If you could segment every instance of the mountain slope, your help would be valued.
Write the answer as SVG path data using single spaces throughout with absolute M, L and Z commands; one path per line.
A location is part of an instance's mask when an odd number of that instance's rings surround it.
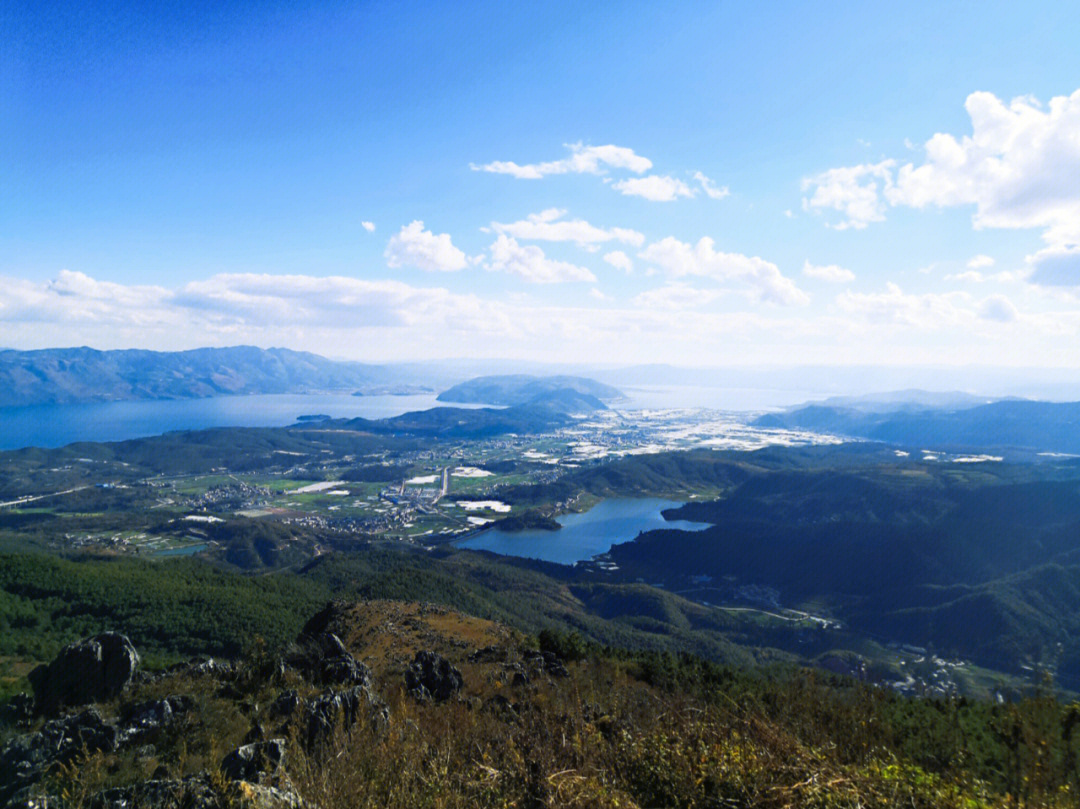
M 611 386 L 586 378 L 570 376 L 537 377 L 524 374 L 478 377 L 454 386 L 439 394 L 438 401 L 461 403 L 474 403 L 507 406 L 521 405 L 546 400 L 553 394 L 567 395 L 563 391 L 575 393 L 583 397 L 591 397 L 602 402 L 625 398 L 621 391 Z M 579 398 L 580 403 L 589 402 L 584 398 Z
M 110 660 L 89 661 L 78 649 L 103 649 L 104 635 L 63 650 L 26 695 L 0 714 L 7 737 L 0 751 L 0 799 L 7 807 L 61 804 L 73 808 L 113 806 L 279 809 L 397 809 L 493 806 L 606 808 L 751 806 L 772 809 L 795 806 L 936 809 L 1005 809 L 1022 790 L 1025 806 L 1070 807 L 1078 771 L 1072 736 L 1076 708 L 1037 696 L 1002 705 L 975 701 L 909 700 L 855 682 L 777 669 L 763 676 L 690 658 L 598 648 L 571 634 L 546 631 L 532 638 L 500 624 L 428 604 L 370 600 L 359 603 L 332 602 L 311 617 L 286 648 L 254 644 L 244 657 L 229 662 L 194 660 L 155 674 L 137 671 L 139 649 L 116 634 L 135 662 L 118 677 L 109 677 L 109 694 L 81 687 L 62 692 L 71 714 L 55 716 L 56 687 L 77 665 L 96 675 Z
M 390 369 L 378 366 L 330 361 L 318 355 L 279 348 L 262 349 L 249 346 L 206 348 L 177 352 L 134 350 L 102 351 L 84 347 L 30 351 L 0 351 L 0 407 L 40 404 L 135 399 L 180 399 L 235 394 L 256 394 L 356 389 L 366 385 L 386 383 L 394 375 Z
M 805 429 L 876 440 L 912 447 L 1021 448 L 1043 452 L 1080 453 L 1080 402 L 1060 403 L 1018 400 L 1004 400 L 975 407 L 947 410 L 868 412 L 856 408 L 811 405 L 787 412 L 761 416 L 753 422 L 757 427 Z

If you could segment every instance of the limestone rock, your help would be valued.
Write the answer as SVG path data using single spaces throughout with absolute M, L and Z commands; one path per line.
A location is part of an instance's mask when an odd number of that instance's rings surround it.
M 276 738 L 267 741 L 248 744 L 239 747 L 227 755 L 221 762 L 220 769 L 226 778 L 236 781 L 246 781 L 258 784 L 273 779 L 282 774 L 285 765 L 286 749 L 285 739 Z
M 104 633 L 65 647 L 51 663 L 42 665 L 31 671 L 28 678 L 34 691 L 36 713 L 49 716 L 56 715 L 64 707 L 85 705 L 114 698 L 130 683 L 139 663 L 139 657 L 134 647 L 126 636 L 115 633 Z
M 451 697 L 463 687 L 463 679 L 459 670 L 451 665 L 445 658 L 431 651 L 418 651 L 413 662 L 405 672 L 405 684 L 410 693 L 420 699 L 430 698 L 441 702 Z

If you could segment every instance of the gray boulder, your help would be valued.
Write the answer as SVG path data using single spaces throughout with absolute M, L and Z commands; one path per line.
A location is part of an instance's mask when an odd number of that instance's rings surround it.
M 296 689 L 288 689 L 279 693 L 278 695 L 270 705 L 268 711 L 270 718 L 281 718 L 293 715 L 302 702 Z
M 289 788 L 278 788 L 241 781 L 231 783 L 225 791 L 216 790 L 205 773 L 182 779 L 155 779 L 123 787 L 112 788 L 99 793 L 91 800 L 89 809 L 240 809 L 319 809 L 315 805 L 307 803 Z
M 49 769 L 61 764 L 68 765 L 84 754 L 116 750 L 118 743 L 117 729 L 104 721 L 96 709 L 90 708 L 77 714 L 46 722 L 39 732 L 18 736 L 0 751 L 0 806 L 41 779 Z
M 419 699 L 429 698 L 439 701 L 447 700 L 463 687 L 463 679 L 459 670 L 451 665 L 445 658 L 431 651 L 419 651 L 405 673 L 405 686 L 411 694 Z
M 125 718 L 120 727 L 121 744 L 153 736 L 174 722 L 193 708 L 194 702 L 189 695 L 173 695 L 163 699 L 149 700 L 136 704 L 125 711 Z
M 314 635 L 302 635 L 286 661 L 288 665 L 299 671 L 308 681 L 321 685 L 369 685 L 372 679 L 370 669 L 351 654 L 337 635 L 326 630 Z
M 19 726 L 25 725 L 33 719 L 34 711 L 34 700 L 29 694 L 20 693 L 13 696 L 9 702 L 0 710 L 0 722 L 10 725 Z
M 220 765 L 221 772 L 226 778 L 236 781 L 247 781 L 253 783 L 262 783 L 276 779 L 283 774 L 286 754 L 286 739 L 276 738 L 266 741 L 243 745 L 225 756 Z
M 39 666 L 29 673 L 28 678 L 34 692 L 36 713 L 50 716 L 57 715 L 63 707 L 80 706 L 117 697 L 131 681 L 139 663 L 139 656 L 127 637 L 116 633 L 104 633 L 65 647 L 51 663 Z
M 569 672 L 565 665 L 564 661 L 552 652 L 548 651 L 527 650 L 522 654 L 526 664 L 543 673 L 556 677 L 569 677 Z
M 316 753 L 332 746 L 338 732 L 349 732 L 362 719 L 366 718 L 373 731 L 383 728 L 389 723 L 389 708 L 365 686 L 355 686 L 342 691 L 330 691 L 304 702 L 301 714 L 301 737 L 305 750 L 310 753 Z

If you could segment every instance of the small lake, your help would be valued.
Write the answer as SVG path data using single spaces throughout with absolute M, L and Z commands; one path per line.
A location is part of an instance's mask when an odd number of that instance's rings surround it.
M 435 394 L 355 396 L 347 394 L 266 394 L 171 400 L 139 400 L 0 408 L 0 450 L 34 446 L 52 448 L 79 441 L 117 441 L 162 434 L 169 431 L 204 429 L 218 427 L 278 427 L 294 424 L 301 415 L 324 414 L 336 418 L 384 418 L 437 406 Z
M 204 551 L 208 548 L 208 544 L 192 545 L 155 551 L 153 555 L 159 557 L 188 556 Z
M 602 501 L 587 512 L 556 517 L 563 530 L 551 531 L 535 529 L 518 532 L 506 532 L 495 529 L 489 529 L 457 543 L 459 547 L 570 565 L 608 551 L 613 545 L 634 540 L 641 532 L 663 528 L 693 531 L 709 528 L 709 524 L 678 520 L 669 522 L 660 514 L 663 510 L 682 506 L 682 502 L 651 498 L 613 498 Z

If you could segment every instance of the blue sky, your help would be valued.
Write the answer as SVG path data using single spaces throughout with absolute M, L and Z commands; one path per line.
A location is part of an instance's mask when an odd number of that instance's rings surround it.
M 1080 366 L 1080 7 L 1070 3 L 1007 3 L 335 4 L 14 4 L 0 18 L 0 341 L 0 345 L 181 348 L 242 343 L 279 345 L 370 361 L 463 356 L 697 365 L 813 363 Z

